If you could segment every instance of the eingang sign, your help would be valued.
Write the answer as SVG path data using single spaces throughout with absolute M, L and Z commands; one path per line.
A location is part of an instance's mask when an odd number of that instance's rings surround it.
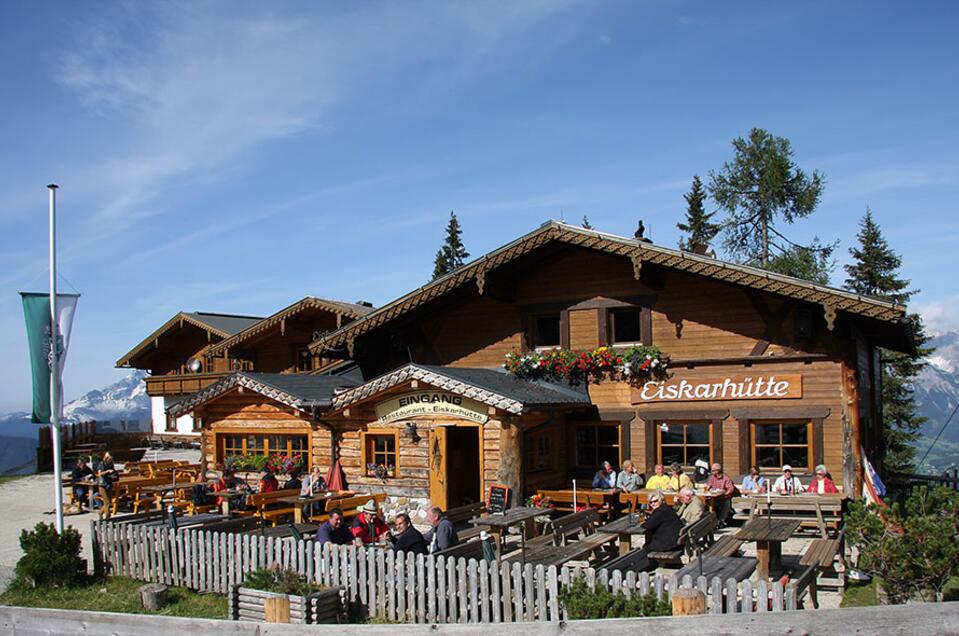
M 632 391 L 632 403 L 701 401 L 724 400 L 785 399 L 802 398 L 802 376 L 798 374 L 774 375 L 739 375 L 710 380 L 671 379 L 664 382 L 648 382 Z
M 377 422 L 386 423 L 417 416 L 444 416 L 453 417 L 479 423 L 484 423 L 489 419 L 487 406 L 480 402 L 444 391 L 420 391 L 401 395 L 376 405 Z

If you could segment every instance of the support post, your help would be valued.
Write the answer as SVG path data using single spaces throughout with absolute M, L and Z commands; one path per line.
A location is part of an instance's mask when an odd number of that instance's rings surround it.
M 50 319 L 51 333 L 50 364 L 51 380 L 50 387 L 51 409 L 51 435 L 53 460 L 56 527 L 57 532 L 62 534 L 64 526 L 61 478 L 62 474 L 60 440 L 60 402 L 59 341 L 56 290 L 56 236 L 55 213 L 57 184 L 49 184 L 48 188 L 49 194 L 49 236 L 50 258 Z

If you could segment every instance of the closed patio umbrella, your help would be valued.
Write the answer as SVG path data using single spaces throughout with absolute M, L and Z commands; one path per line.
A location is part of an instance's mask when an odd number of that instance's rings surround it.
M 348 489 L 348 484 L 338 457 L 333 463 L 326 475 L 325 481 L 327 485 L 327 489 L 331 491 L 339 491 Z

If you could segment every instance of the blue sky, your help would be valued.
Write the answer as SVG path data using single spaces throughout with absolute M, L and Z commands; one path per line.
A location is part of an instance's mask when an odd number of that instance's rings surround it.
M 180 309 L 266 315 L 307 294 L 383 303 L 427 281 L 450 209 L 460 216 L 468 250 L 476 257 L 555 217 L 578 222 L 585 213 L 596 228 L 629 235 L 642 217 L 657 244 L 675 245 L 691 176 L 717 169 L 731 156 L 730 140 L 757 125 L 791 140 L 799 166 L 824 172 L 828 184 L 816 215 L 787 229 L 793 239 L 841 239 L 841 266 L 866 206 L 870 206 L 920 294 L 914 303 L 935 329 L 959 328 L 959 292 L 955 286 L 959 125 L 956 3 L 846 2 L 672 2 L 28 3 L 1 0 L 0 5 L 0 136 L 0 349 L 0 411 L 29 408 L 28 362 L 18 290 L 46 288 L 46 183 L 59 182 L 61 285 L 82 292 L 65 383 L 68 399 L 117 379 L 113 361 Z

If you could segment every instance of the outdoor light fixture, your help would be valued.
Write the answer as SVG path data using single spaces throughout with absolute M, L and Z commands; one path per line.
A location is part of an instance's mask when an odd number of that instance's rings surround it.
M 667 422 L 663 422 L 660 426 L 660 430 L 664 433 L 668 433 L 669 431 L 669 426 Z
M 417 427 L 415 422 L 406 422 L 406 433 L 410 440 L 415 443 L 421 439 L 417 431 Z

